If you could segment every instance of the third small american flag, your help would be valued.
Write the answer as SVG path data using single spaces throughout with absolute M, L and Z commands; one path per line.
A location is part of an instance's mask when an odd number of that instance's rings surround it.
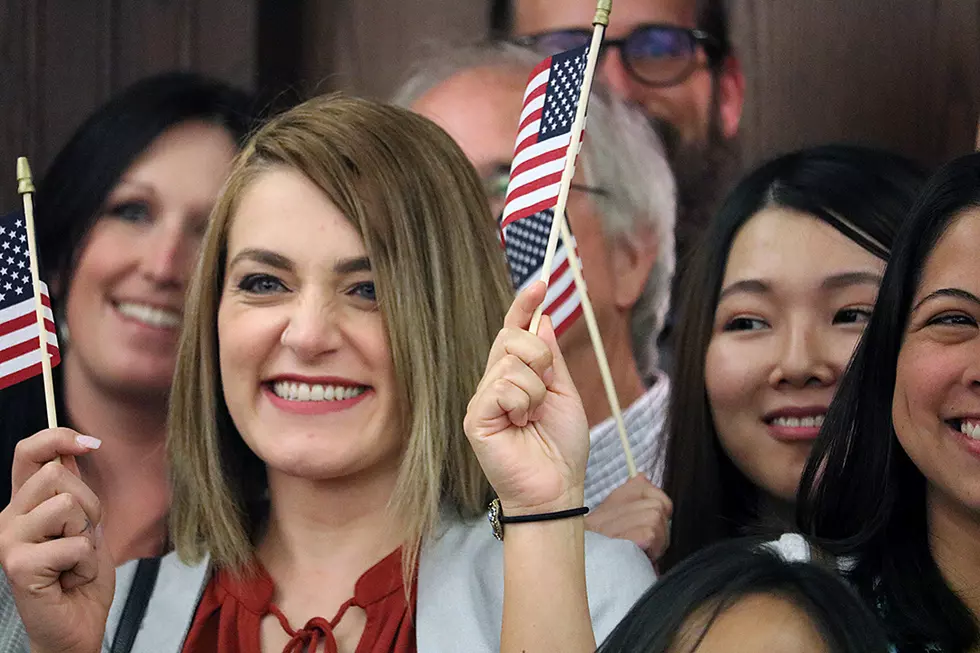
M 562 176 L 570 149 L 571 131 L 578 105 L 586 66 L 588 46 L 582 46 L 547 58 L 537 66 L 531 74 L 526 88 L 501 224 L 507 257 L 514 286 L 520 291 L 540 277 Z M 559 240 L 548 286 L 544 313 L 551 316 L 556 332 L 560 335 L 581 313 L 581 301 L 575 288 L 564 244 Z

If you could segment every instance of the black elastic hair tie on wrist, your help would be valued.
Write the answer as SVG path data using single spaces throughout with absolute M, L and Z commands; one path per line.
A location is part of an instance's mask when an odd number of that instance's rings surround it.
M 557 520 L 581 516 L 589 513 L 589 508 L 584 506 L 555 512 L 512 516 L 505 516 L 499 499 L 494 499 L 489 506 L 488 517 L 491 524 L 494 537 L 499 540 L 503 541 L 503 528 L 504 524 L 524 523 Z
M 586 515 L 589 511 L 588 507 L 583 506 L 581 507 L 548 513 L 511 516 L 506 516 L 501 514 L 500 520 L 502 524 L 544 521 L 555 520 Z

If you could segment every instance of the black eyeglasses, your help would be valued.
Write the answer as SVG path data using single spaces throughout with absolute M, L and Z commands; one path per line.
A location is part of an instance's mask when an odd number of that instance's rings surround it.
M 721 60 L 721 48 L 718 40 L 703 30 L 664 24 L 646 24 L 636 28 L 624 38 L 615 40 L 604 40 L 600 59 L 610 47 L 619 48 L 624 65 L 629 74 L 646 85 L 657 87 L 666 87 L 684 82 L 699 66 L 697 52 L 699 46 L 704 50 L 710 66 L 715 67 Z M 514 38 L 514 43 L 548 56 L 591 43 L 592 31 L 585 29 L 565 29 Z
M 493 215 L 501 219 L 506 199 L 506 193 L 509 181 L 510 173 L 509 167 L 501 167 L 483 179 L 485 192 Z M 569 187 L 573 190 L 600 197 L 607 198 L 611 196 L 610 191 L 605 188 L 587 185 L 573 182 Z

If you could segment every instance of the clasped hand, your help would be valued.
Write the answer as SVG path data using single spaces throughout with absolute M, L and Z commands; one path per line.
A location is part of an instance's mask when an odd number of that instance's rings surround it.
M 544 299 L 546 288 L 540 281 L 519 294 L 507 314 L 503 327 L 492 346 L 484 376 L 468 406 L 464 429 L 484 471 L 500 500 L 505 514 L 516 515 L 548 512 L 582 506 L 585 470 L 589 446 L 588 426 L 583 406 L 560 352 L 550 318 L 543 318 L 537 336 L 528 331 L 534 310 Z
M 31 652 L 92 653 L 100 650 L 106 621 L 114 590 L 114 564 L 101 532 L 101 506 L 95 494 L 81 479 L 74 457 L 89 453 L 98 441 L 83 437 L 68 428 L 44 430 L 20 442 L 14 456 L 11 503 L 0 513 L 0 562 L 10 584 L 17 608 L 31 642 Z

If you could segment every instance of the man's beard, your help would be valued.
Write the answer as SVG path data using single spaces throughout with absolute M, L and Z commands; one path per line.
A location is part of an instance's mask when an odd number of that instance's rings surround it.
M 717 88 L 717 77 L 715 77 L 710 118 L 705 138 L 698 141 L 685 141 L 676 127 L 658 118 L 651 118 L 651 124 L 663 141 L 669 164 L 674 175 L 677 189 L 677 209 L 675 227 L 675 245 L 676 259 L 670 306 L 658 341 L 660 352 L 660 364 L 663 369 L 672 370 L 674 361 L 673 342 L 674 322 L 679 301 L 678 288 L 689 258 L 701 236 L 741 171 L 741 149 L 737 136 L 730 139 L 724 136 L 721 127 Z
M 677 189 L 677 210 L 675 231 L 676 261 L 675 285 L 695 244 L 727 194 L 740 171 L 741 163 L 741 151 L 738 138 L 726 138 L 722 132 L 716 91 L 713 97 L 706 137 L 697 141 L 685 141 L 676 127 L 658 118 L 651 118 L 652 125 L 663 140 L 669 164 L 675 177 Z

